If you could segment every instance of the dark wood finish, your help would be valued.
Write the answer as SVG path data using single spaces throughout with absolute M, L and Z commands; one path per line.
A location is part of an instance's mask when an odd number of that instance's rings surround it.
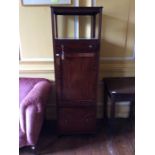
M 91 132 L 96 130 L 96 111 L 94 109 L 97 107 L 93 106 L 95 107 L 88 106 L 90 107 L 79 107 L 77 106 L 76 108 L 72 107 L 68 108 L 61 108 L 60 107 L 58 117 L 59 115 L 60 119 L 58 119 L 58 125 L 59 133 L 64 134 L 81 133 L 86 133 Z M 74 129 L 73 127 L 74 125 Z
M 55 40 L 55 49 L 56 57 L 56 68 L 57 89 L 59 96 L 57 100 L 57 105 L 63 107 L 65 109 L 59 108 L 58 113 L 58 123 L 59 133 L 63 134 L 72 133 L 77 133 L 94 132 L 95 128 L 96 112 L 94 107 L 93 110 L 93 118 L 87 123 L 81 118 L 85 118 L 82 116 L 91 114 L 91 110 L 87 110 L 91 105 L 96 105 L 96 99 L 97 84 L 98 52 L 98 41 L 95 45 L 95 40 L 88 41 L 84 40 L 59 40 Z M 62 60 L 61 56 L 61 52 L 62 44 L 64 49 L 64 59 Z M 74 106 L 67 110 L 65 107 Z M 83 111 L 83 108 L 86 106 L 88 106 L 86 110 Z M 78 109 L 79 106 L 84 106 L 82 108 Z M 63 123 L 67 120 L 70 123 Z M 66 118 L 65 116 L 66 113 Z
M 55 62 L 55 69 L 56 89 L 57 99 L 58 129 L 60 134 L 77 133 L 94 133 L 96 128 L 96 112 L 97 92 L 98 72 L 99 64 L 99 60 L 100 38 L 95 38 L 95 17 L 98 13 L 102 14 L 102 7 L 52 7 L 51 11 L 52 15 L 53 37 L 54 56 Z M 56 16 L 59 15 L 93 15 L 92 38 L 88 39 L 67 39 L 69 38 L 62 39 L 58 38 L 57 33 L 57 28 L 54 27 L 58 25 L 55 15 Z
M 60 104 L 64 105 L 68 100 L 68 104 L 71 102 L 78 104 L 86 102 L 96 102 L 96 96 L 95 92 L 97 91 L 97 74 L 98 63 L 99 41 L 97 40 L 64 40 L 60 39 L 62 40 L 55 40 L 55 52 L 57 56 L 56 57 L 56 79 L 60 79 L 59 82 L 57 80 L 57 85 L 60 89 L 59 90 L 61 95 L 58 100 L 59 100 L 58 104 Z M 61 59 L 61 48 L 62 44 L 64 47 L 64 60 Z
M 57 16 L 55 14 L 55 35 L 57 39 L 58 37 L 58 29 L 57 20 Z
M 91 36 L 93 39 L 96 35 L 95 36 L 96 22 L 96 15 L 99 15 L 98 26 L 99 27 L 98 30 L 98 37 L 99 41 L 101 38 L 101 34 L 102 20 L 102 8 L 104 7 L 51 7 L 52 21 L 52 22 L 56 23 L 54 25 L 52 24 L 54 30 L 53 32 L 53 36 L 56 40 L 57 36 L 56 38 L 57 34 L 56 36 L 57 28 L 57 19 L 54 19 L 54 16 L 61 15 L 74 15 L 87 16 L 87 15 L 91 17 Z
M 99 16 L 99 23 L 98 27 L 99 25 L 98 32 L 98 37 L 100 41 L 101 39 L 101 34 L 102 22 L 102 13 L 100 13 Z
M 126 95 L 124 94 L 129 95 L 134 95 L 135 93 L 135 78 L 133 77 L 118 77 L 116 78 L 104 78 L 104 82 L 105 84 L 108 88 L 108 90 L 111 96 L 114 95 Z M 116 94 L 114 92 L 115 90 Z
M 62 49 L 61 45 L 64 45 L 65 50 L 67 50 L 67 53 L 85 52 L 86 53 L 94 52 L 94 51 L 98 53 L 99 51 L 100 41 L 97 39 L 74 39 L 76 40 L 72 39 L 55 39 L 56 43 L 55 42 L 56 53 L 61 54 Z
M 93 15 L 91 18 L 91 23 L 92 21 L 91 26 L 92 24 L 91 29 L 91 37 L 94 38 L 95 38 L 95 34 L 96 20 L 96 15 Z
M 101 12 L 102 11 L 102 7 L 52 7 L 52 11 L 54 11 L 51 13 L 58 15 L 95 15 Z
M 113 119 L 115 118 L 115 103 L 118 101 L 130 101 L 130 107 L 129 118 L 133 117 L 134 113 L 135 94 L 135 78 L 133 77 L 120 77 L 116 78 L 105 78 L 103 79 L 104 87 L 104 118 L 107 119 L 107 96 L 108 98 L 108 95 L 111 100 L 111 109 L 110 118 Z

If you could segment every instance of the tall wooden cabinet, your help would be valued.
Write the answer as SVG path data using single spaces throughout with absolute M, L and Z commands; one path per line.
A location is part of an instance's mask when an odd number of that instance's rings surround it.
M 53 38 L 54 58 L 55 66 L 56 94 L 57 109 L 58 129 L 60 134 L 85 133 L 94 133 L 96 129 L 96 113 L 97 91 L 98 76 L 99 58 L 100 41 L 101 35 L 102 7 L 51 7 L 52 24 Z M 59 38 L 58 33 L 57 15 L 69 15 L 76 16 L 74 15 L 83 16 L 90 16 L 91 20 L 91 39 L 72 38 L 74 39 L 64 38 Z M 96 24 L 97 19 L 98 19 L 98 23 Z

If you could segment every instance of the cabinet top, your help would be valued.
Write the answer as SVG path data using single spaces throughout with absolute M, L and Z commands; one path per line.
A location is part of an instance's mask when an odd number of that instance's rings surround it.
M 102 8 L 104 7 L 51 7 L 52 13 L 58 15 L 95 15 L 102 12 Z

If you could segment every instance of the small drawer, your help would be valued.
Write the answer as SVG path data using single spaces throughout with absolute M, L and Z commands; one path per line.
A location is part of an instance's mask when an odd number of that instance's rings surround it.
M 96 112 L 95 108 L 89 107 L 84 107 L 82 108 L 76 107 L 74 108 L 60 108 L 58 111 L 58 126 L 60 133 L 90 133 L 95 132 L 96 126 Z
M 78 52 L 82 53 L 95 52 L 95 53 L 99 52 L 99 40 L 57 40 L 55 43 L 56 55 L 60 53 L 61 53 L 62 49 L 65 53 L 74 53 Z

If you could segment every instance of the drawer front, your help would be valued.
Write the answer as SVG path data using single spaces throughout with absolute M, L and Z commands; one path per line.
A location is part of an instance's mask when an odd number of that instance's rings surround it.
M 75 53 L 80 53 L 82 54 L 81 55 L 82 58 L 82 56 L 84 57 L 89 56 L 93 56 L 92 54 L 88 54 L 86 55 L 86 54 L 85 55 L 83 54 L 82 53 L 87 53 L 92 52 L 98 53 L 99 51 L 99 40 L 57 40 L 56 39 L 55 44 L 56 53 L 60 53 L 62 51 L 62 47 L 66 55 L 72 53 L 72 54 Z M 68 56 L 69 58 L 69 55 Z
M 96 109 L 91 107 L 86 107 L 82 108 L 60 108 L 58 111 L 58 124 L 59 132 L 62 133 L 69 133 L 67 134 L 74 133 L 91 133 L 95 132 L 96 126 Z

